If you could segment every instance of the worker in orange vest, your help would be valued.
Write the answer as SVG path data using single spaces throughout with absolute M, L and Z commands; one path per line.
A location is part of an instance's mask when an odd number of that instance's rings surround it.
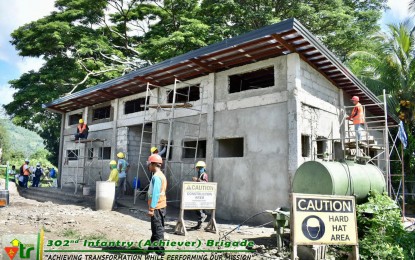
M 151 218 L 151 231 L 152 229 L 151 243 L 160 241 L 164 240 L 164 231 L 166 212 L 167 201 L 166 197 L 167 181 L 165 176 L 161 170 L 161 167 L 163 162 L 161 157 L 157 154 L 154 154 L 149 157 L 149 164 L 148 169 L 153 173 L 148 192 L 148 203 L 149 209 L 148 214 Z M 147 250 L 156 250 L 156 253 L 160 255 L 164 255 L 164 247 L 160 246 L 150 246 Z
M 20 167 L 21 175 L 23 175 L 23 181 L 22 183 L 24 188 L 28 188 L 28 185 L 29 177 L 32 172 L 31 168 L 29 166 L 29 159 L 26 159 L 24 164 Z
M 79 140 L 80 138 L 87 139 L 88 135 L 89 128 L 82 118 L 80 119 L 79 120 L 79 124 L 77 126 L 77 133 L 75 135 L 75 140 Z
M 357 136 L 357 141 L 360 141 L 361 139 L 361 132 L 363 129 L 363 125 L 365 121 L 364 118 L 364 113 L 362 105 L 359 102 L 359 97 L 357 96 L 353 96 L 351 100 L 353 102 L 354 106 L 354 107 L 350 115 L 345 119 L 352 120 L 353 122 L 353 124 L 355 128 L 356 138 Z

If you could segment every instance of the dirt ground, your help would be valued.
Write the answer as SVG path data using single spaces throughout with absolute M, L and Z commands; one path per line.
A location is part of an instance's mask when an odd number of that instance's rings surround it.
M 94 211 L 91 207 L 57 204 L 50 202 L 40 202 L 21 197 L 17 191 L 15 186 L 12 182 L 9 187 L 10 195 L 10 206 L 0 208 L 0 234 L 37 234 L 42 227 L 45 232 L 45 249 L 59 249 L 63 247 L 48 246 L 49 240 L 53 241 L 62 240 L 79 241 L 71 244 L 64 249 L 89 249 L 82 245 L 83 241 L 138 241 L 151 239 L 150 218 L 142 211 L 121 207 L 114 211 Z M 206 245 L 208 240 L 212 240 L 216 242 L 224 241 L 239 242 L 246 240 L 255 241 L 255 253 L 220 253 L 218 259 L 240 259 L 244 256 L 250 255 L 252 259 L 286 259 L 287 253 L 277 251 L 273 227 L 260 227 L 242 226 L 224 239 L 223 235 L 237 226 L 218 223 L 219 234 L 208 233 L 203 230 L 190 230 L 186 237 L 174 234 L 174 228 L 177 216 L 171 217 L 167 216 L 165 240 L 174 241 L 202 241 L 199 250 L 226 249 L 225 245 L 210 247 Z M 192 246 L 176 246 L 165 247 L 173 251 L 177 249 L 192 250 Z M 228 248 L 234 250 L 247 250 L 244 246 Z M 210 260 L 211 253 L 207 256 Z M 0 245 L 1 249 L 6 245 Z M 204 254 L 202 251 L 196 254 Z M 93 248 L 103 248 L 97 246 Z M 168 252 L 164 257 L 168 257 Z

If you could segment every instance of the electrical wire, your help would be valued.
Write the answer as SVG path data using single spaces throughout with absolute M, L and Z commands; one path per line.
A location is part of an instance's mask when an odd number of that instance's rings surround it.
M 257 216 L 265 213 L 268 213 L 268 211 L 267 210 L 257 213 L 252 216 L 248 218 L 238 225 L 233 229 L 230 231 L 226 233 L 221 237 L 218 239 L 220 240 L 224 238 L 227 239 L 227 235 L 228 235 L 234 231 L 240 228 L 244 223 Z

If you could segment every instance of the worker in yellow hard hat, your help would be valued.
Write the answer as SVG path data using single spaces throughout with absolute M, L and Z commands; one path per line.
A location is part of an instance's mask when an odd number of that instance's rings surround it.
M 195 166 L 196 170 L 196 176 L 191 178 L 193 179 L 191 180 L 198 182 L 208 182 L 208 175 L 206 171 L 206 163 L 203 161 L 198 161 Z M 206 220 L 207 216 L 206 212 L 204 209 L 200 209 L 195 211 L 198 218 L 198 222 L 194 229 L 200 229 L 202 225 L 202 223 Z
M 88 135 L 89 128 L 82 118 L 80 119 L 79 120 L 79 124 L 77 126 L 77 131 L 75 135 L 75 140 L 83 139 L 87 139 Z
M 154 146 L 153 147 L 152 146 L 150 150 L 151 154 L 158 154 L 160 156 L 164 156 L 165 152 L 166 154 L 167 147 L 166 145 L 162 145 L 162 150 L 159 152 L 158 148 Z
M 115 187 L 116 187 L 117 187 L 118 183 L 119 177 L 119 173 L 117 167 L 117 163 L 115 160 L 111 160 L 109 164 L 110 168 L 110 173 L 109 177 L 107 181 L 111 182 L 115 182 Z M 117 192 L 114 193 L 114 201 L 113 208 L 117 208 L 117 204 L 116 200 L 117 196 Z M 114 189 L 116 189 L 116 192 L 117 190 L 117 188 Z
M 129 167 L 129 163 L 125 160 L 125 154 L 122 152 L 121 152 L 117 153 L 118 160 L 117 163 L 117 169 L 119 173 L 119 177 L 118 184 L 119 184 L 117 190 L 117 200 L 121 198 L 123 196 L 126 189 L 126 180 Z

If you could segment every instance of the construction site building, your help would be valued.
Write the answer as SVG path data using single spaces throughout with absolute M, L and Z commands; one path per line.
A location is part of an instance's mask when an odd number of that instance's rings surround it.
M 168 200 L 175 204 L 180 198 L 181 181 L 189 181 L 194 174 L 194 163 L 198 160 L 206 161 L 210 181 L 218 182 L 217 216 L 222 219 L 241 220 L 261 211 L 289 205 L 289 200 L 292 178 L 299 165 L 307 160 L 344 159 L 346 149 L 345 138 L 353 139 L 354 133 L 345 121 L 347 115 L 346 106 L 352 106 L 351 97 L 357 95 L 366 107 L 366 117 L 386 117 L 382 124 L 397 124 L 391 115 L 386 114 L 378 99 L 329 51 L 295 19 L 290 19 L 174 58 L 136 71 L 115 79 L 61 98 L 44 105 L 48 110 L 62 114 L 62 124 L 60 154 L 61 185 L 73 187 L 76 179 L 78 184 L 93 185 L 95 181 L 109 178 L 109 161 L 116 158 L 117 152 L 124 152 L 130 165 L 128 181 L 131 187 L 137 171 L 143 188 L 148 180 L 147 173 L 139 170 L 140 163 L 144 165 L 149 155 L 151 145 L 160 147 L 163 139 L 169 147 L 167 176 L 169 184 Z M 79 118 L 83 118 L 90 128 L 87 143 L 75 143 L 72 138 Z M 383 139 L 384 131 L 375 129 L 369 133 L 375 139 Z M 158 114 L 151 123 L 147 123 L 146 113 Z M 373 157 L 382 152 L 380 148 L 369 151 Z M 178 92 L 186 96 L 186 100 L 180 100 Z M 170 129 L 169 120 L 174 120 L 174 125 Z M 190 106 L 175 106 L 181 102 Z

